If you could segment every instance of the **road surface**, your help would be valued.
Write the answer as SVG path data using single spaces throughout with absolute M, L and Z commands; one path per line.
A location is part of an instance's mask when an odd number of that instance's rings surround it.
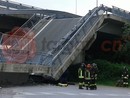
M 67 87 L 62 87 L 50 85 L 38 85 L 36 86 L 32 86 L 16 87 L 4 88 L 0 89 L 0 98 L 130 98 L 130 88 L 124 88 L 114 87 L 102 86 L 98 86 L 98 89 L 96 90 L 90 90 L 82 89 L 84 90 L 79 90 L 77 85 L 71 85 Z

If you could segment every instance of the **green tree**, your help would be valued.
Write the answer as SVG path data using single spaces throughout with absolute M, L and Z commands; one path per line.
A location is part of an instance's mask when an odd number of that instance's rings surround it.
M 121 62 L 128 63 L 130 64 L 130 59 L 129 61 L 130 55 L 130 24 L 126 23 L 126 25 L 125 23 L 123 27 L 122 30 L 123 28 L 122 39 L 122 45 L 120 49 L 120 51 L 117 51 L 114 56 L 114 58 L 117 62 Z

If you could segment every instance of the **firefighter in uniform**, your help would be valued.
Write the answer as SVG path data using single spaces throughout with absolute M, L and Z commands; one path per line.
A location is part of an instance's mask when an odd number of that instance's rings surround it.
M 128 83 L 129 74 L 128 73 L 128 69 L 126 67 L 125 65 L 123 68 L 122 76 L 121 74 L 123 82 L 123 87 L 128 87 L 129 84 Z
M 96 82 L 97 78 L 98 68 L 97 69 L 97 64 L 93 63 L 92 62 L 92 67 L 90 71 L 91 75 L 90 74 L 91 79 L 90 84 L 90 89 L 92 90 L 96 90 L 97 88 Z
M 85 65 L 86 64 L 82 63 L 79 68 L 78 71 L 79 84 L 79 89 L 83 89 L 84 83 L 84 69 Z
M 90 75 L 92 74 L 90 72 L 91 68 L 91 64 L 87 64 L 85 70 L 85 75 L 84 80 L 85 78 L 85 86 L 87 91 L 88 89 L 89 87 L 90 89 L 90 83 L 91 79 Z

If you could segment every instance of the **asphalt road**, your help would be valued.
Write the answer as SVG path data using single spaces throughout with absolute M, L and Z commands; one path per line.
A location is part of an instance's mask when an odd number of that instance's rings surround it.
M 130 98 L 130 88 L 126 88 L 112 87 L 102 86 L 98 86 L 98 89 L 96 90 L 90 90 L 82 89 L 84 90 L 79 90 L 77 85 L 71 85 L 67 87 L 63 87 L 48 85 L 38 85 L 36 86 L 32 86 L 16 87 L 4 88 L 0 89 L 0 98 Z

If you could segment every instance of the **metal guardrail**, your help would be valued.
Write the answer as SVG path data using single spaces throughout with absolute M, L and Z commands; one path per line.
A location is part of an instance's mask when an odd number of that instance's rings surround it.
M 73 61 L 73 59 L 74 61 L 77 55 L 78 57 L 78 55 L 85 46 L 86 43 L 88 46 L 88 42 L 92 42 L 90 40 L 92 39 L 90 39 L 96 31 L 99 26 L 98 24 L 102 25 L 100 24 L 103 22 L 104 18 L 100 16 L 101 17 L 94 19 L 96 20 L 90 21 L 93 22 L 92 25 L 92 27 L 87 27 L 87 28 L 83 26 L 83 30 L 84 29 L 86 28 L 87 30 L 86 29 L 87 32 L 84 31 L 84 33 L 82 32 L 83 33 L 79 32 L 82 34 L 84 34 L 84 36 L 82 36 L 81 41 L 80 43 L 75 46 L 77 47 L 74 47 L 72 51 L 67 56 L 65 55 L 66 56 L 63 55 L 59 56 L 60 60 L 61 60 L 65 57 L 64 61 L 63 62 L 59 61 L 63 64 L 60 65 L 58 61 L 59 60 L 55 61 L 55 66 L 52 67 L 52 75 L 55 79 L 59 79 L 60 77 L 65 71 Z M 89 24 L 88 22 L 87 24 Z M 80 31 L 82 31 L 81 29 Z
M 81 16 L 77 15 L 65 12 L 53 10 L 49 10 L 35 7 L 19 3 L 10 1 L 8 0 L 0 0 L 0 8 L 4 10 L 2 10 L 1 9 L 0 14 L 5 14 L 10 15 L 14 14 L 13 15 L 25 14 L 30 16 L 31 15 L 35 13 L 43 14 L 46 15 L 50 15 L 48 16 L 53 15 L 55 14 L 57 19 L 58 17 L 59 19 L 62 18 L 72 18 L 76 17 L 74 18 L 79 17 Z
M 129 19 L 130 21 L 130 12 L 127 11 L 114 6 L 112 8 L 112 13 L 121 17 L 126 18 L 124 19 Z
M 53 67 L 56 66 L 62 65 L 64 61 L 71 53 L 79 43 L 81 43 L 83 38 L 85 37 L 83 36 L 86 36 L 88 31 L 89 31 L 92 26 L 93 24 L 94 26 L 94 23 L 98 20 L 99 16 L 98 14 L 98 10 L 102 9 L 102 7 L 98 7 L 100 8 L 95 9 L 95 11 L 91 13 L 90 17 L 86 19 L 81 27 L 79 28 L 78 29 L 75 33 L 68 41 L 64 47 L 59 51 L 53 59 L 52 62 Z M 102 15 L 104 13 L 103 11 Z M 85 26 L 85 28 L 82 27 Z M 86 17 L 88 14 L 85 16 Z
M 42 64 L 47 65 L 49 65 L 49 63 L 52 59 L 52 56 L 47 53 L 45 56 L 43 53 L 41 53 L 41 57 L 39 58 L 39 62 L 37 62 L 37 64 L 42 65 Z M 43 30 L 43 29 L 47 28 L 45 27 L 48 26 L 51 21 L 53 21 L 53 18 L 51 18 L 46 24 L 45 26 L 40 29 L 41 30 L 36 33 L 38 34 L 35 34 L 35 36 L 25 45 L 22 49 L 26 48 L 31 42 L 34 38 L 38 36 L 39 33 L 40 34 Z
M 15 36 L 21 31 L 21 29 L 25 29 L 26 28 L 30 31 L 25 31 L 27 30 L 23 31 L 26 33 L 24 36 L 20 37 L 17 39 L 17 43 L 14 44 L 14 45 L 9 48 L 10 49 L 14 49 L 15 50 L 17 46 L 18 43 L 19 45 L 19 43 L 23 41 L 21 40 L 25 40 L 25 39 L 30 32 L 32 33 L 32 30 L 35 26 L 36 25 L 40 22 L 41 18 L 39 16 L 37 19 L 36 14 L 34 14 L 30 19 L 25 22 L 22 26 L 11 35 L 10 34 L 9 39 L 7 36 L 7 38 L 2 44 L 2 45 L 6 45 L 7 43 L 12 41 L 13 36 Z M 20 51 L 19 53 L 21 53 Z M 15 34 L 16 34 L 16 35 L 15 35 Z
M 35 36 L 36 38 L 38 34 L 42 32 L 41 31 L 54 19 L 52 18 L 55 18 L 53 14 L 51 18 L 48 19 L 50 20 L 46 19 L 48 20 L 45 24 L 46 17 L 41 18 L 38 23 L 35 24 L 37 25 L 32 26 L 32 27 L 29 31 L 28 30 L 24 36 L 10 35 L 6 34 L 2 35 L 5 37 L 6 35 L 7 37 L 10 36 L 7 40 L 7 41 L 11 41 L 12 39 L 10 38 L 17 38 L 17 43 L 16 43 L 11 47 L 8 49 L 12 50 L 16 50 L 17 48 L 17 44 L 20 43 L 25 42 L 26 40 L 27 44 L 26 42 L 25 44 L 22 49 L 21 47 L 19 51 L 20 51 L 18 55 L 16 56 L 21 56 L 19 54 L 23 51 L 27 51 L 26 48 L 35 38 Z M 34 61 L 31 60 L 29 62 L 30 64 L 39 65 L 43 64 L 43 62 L 46 64 L 48 64 L 48 60 L 50 63 L 50 57 L 51 59 L 53 58 L 49 55 L 44 55 L 43 53 L 39 55 L 42 55 L 37 57 L 39 58 L 33 57 L 38 60 L 35 60 L 33 59 Z M 27 37 L 28 34 L 29 36 L 30 32 L 32 35 L 32 32 L 35 32 L 34 36 L 31 38 Z M 26 27 L 26 22 L 25 25 L 24 25 L 20 28 L 22 28 Z M 18 29 L 14 34 L 18 32 L 20 29 Z M 6 41 L 5 44 L 6 46 Z M 35 61 L 36 61 L 37 62 L 33 62 Z
M 61 39 L 56 45 L 53 49 L 54 50 L 49 51 L 52 52 L 50 53 L 54 55 L 55 54 L 60 50 L 62 49 L 62 48 L 68 41 L 75 33 L 79 27 L 83 24 L 85 20 L 89 18 L 92 12 L 93 13 L 97 8 L 98 7 L 94 8 L 93 10 L 89 11 L 89 13 L 83 17 L 78 21 L 77 25 L 74 26 L 66 35 L 62 38 Z
M 39 16 L 38 18 L 36 14 L 33 14 L 35 15 L 31 15 L 33 16 L 25 22 L 22 26 L 11 35 L 10 36 L 3 44 L 10 40 L 11 40 L 12 36 L 13 36 L 18 33 L 21 29 L 28 28 L 29 29 L 29 32 L 24 32 L 26 33 L 23 37 L 22 36 L 20 40 L 22 40 L 22 38 L 26 37 L 27 34 L 30 33 L 30 29 L 31 31 L 33 29 L 36 24 L 37 26 L 37 22 L 38 24 L 41 20 L 41 18 Z M 14 46 L 16 45 L 12 46 L 11 48 L 16 48 Z
M 4 8 L 11 9 L 13 8 L 18 9 L 41 9 L 36 7 L 35 7 L 23 4 L 15 2 L 8 0 L 0 0 L 0 5 L 4 7 Z
M 54 49 L 50 51 L 49 52 L 46 58 L 46 61 L 49 60 L 49 62 L 44 64 L 44 62 L 41 64 L 45 65 L 52 66 L 52 62 L 53 60 L 51 59 L 54 59 L 55 54 L 63 48 L 63 47 L 68 41 L 75 33 L 77 30 L 78 29 L 79 29 L 81 25 L 86 21 L 84 20 L 87 20 L 93 12 L 95 12 L 98 8 L 97 7 L 95 8 L 90 11 L 89 12 L 88 14 L 83 17 L 78 21 L 77 25 L 74 26 L 69 32 L 70 33 L 66 33 L 68 34 L 63 37 L 65 38 L 63 38 L 58 42 L 60 43 L 57 43 L 56 47 L 52 48 Z

